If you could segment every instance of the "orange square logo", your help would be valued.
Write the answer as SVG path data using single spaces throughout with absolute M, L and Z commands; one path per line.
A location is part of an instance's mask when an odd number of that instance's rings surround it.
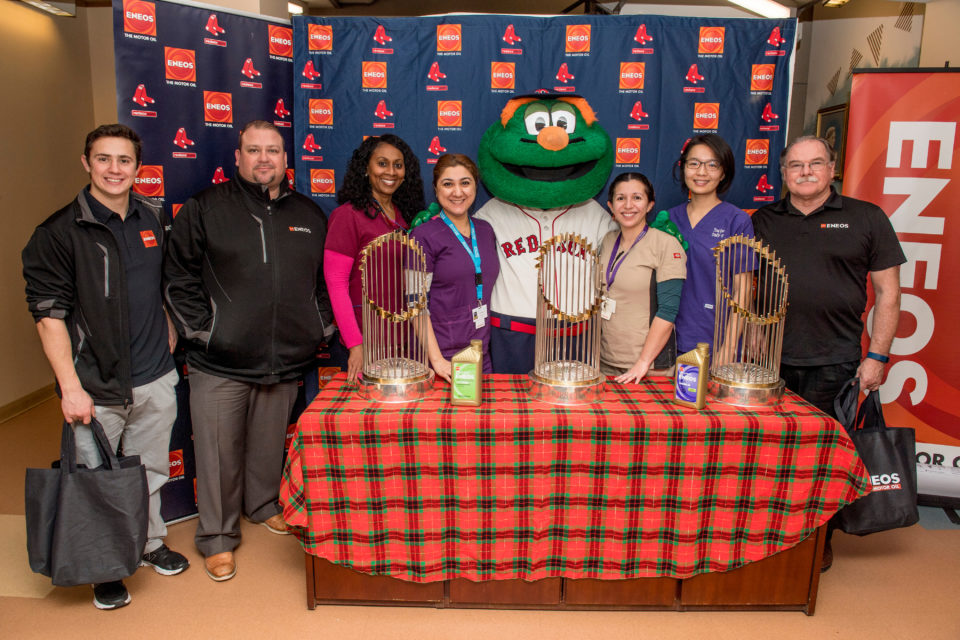
M 333 103 L 332 99 L 310 99 L 308 102 L 309 120 L 309 124 L 314 125 L 333 125 Z
M 311 193 L 330 194 L 335 193 L 335 172 L 331 169 L 311 169 L 310 173 Z
M 124 18 L 123 21 L 125 32 L 145 35 L 156 36 L 156 11 L 154 2 L 147 2 L 143 0 L 124 0 L 123 5 Z
M 386 62 L 380 61 L 362 61 L 362 88 L 368 88 L 387 89 L 387 66 Z
M 765 139 L 747 139 L 745 150 L 745 165 L 750 166 L 762 166 L 768 164 L 769 154 L 769 140 Z
M 164 47 L 165 57 L 165 78 L 170 80 L 196 82 L 196 59 L 194 50 L 169 47 Z
M 458 52 L 462 50 L 462 28 L 460 24 L 438 24 L 436 30 L 437 48 L 437 52 Z
M 184 476 L 185 472 L 184 469 L 183 450 L 179 449 L 169 452 L 169 477 L 171 478 Z
M 509 89 L 511 90 L 515 88 L 515 63 L 509 62 L 503 62 L 493 61 L 491 64 L 491 89 Z
M 645 62 L 620 62 L 620 74 L 619 89 L 644 89 L 645 67 Z
M 772 91 L 773 87 L 775 64 L 754 64 L 752 67 L 750 87 L 751 91 Z
M 638 138 L 617 138 L 616 143 L 616 164 L 637 164 L 640 159 L 640 150 L 641 140 Z
M 455 101 L 443 100 L 437 102 L 437 127 L 458 127 L 462 126 L 462 101 Z
M 700 27 L 699 35 L 698 54 L 722 54 L 724 50 L 725 27 L 707 26 L 709 27 Z
M 693 129 L 718 129 L 719 123 L 719 109 L 720 103 L 695 103 L 694 108 Z
M 171 208 L 172 210 L 172 218 L 176 217 L 183 206 L 183 203 L 174 203 Z
M 204 91 L 204 122 L 232 123 L 232 94 L 228 92 L 220 92 Z
M 584 53 L 590 51 L 591 33 L 591 25 L 566 25 L 565 50 L 568 53 Z
M 295 189 L 295 174 L 293 168 L 287 168 L 285 172 L 286 177 L 288 182 L 288 186 L 292 189 Z
M 332 51 L 333 30 L 331 25 L 308 24 L 308 50 L 313 51 Z
M 132 190 L 135 192 L 148 197 L 164 197 L 164 190 L 163 165 L 141 165 L 133 185 Z
M 292 58 L 293 54 L 292 45 L 292 29 L 287 27 L 283 27 L 276 25 L 268 25 L 269 50 L 269 54 L 281 57 Z

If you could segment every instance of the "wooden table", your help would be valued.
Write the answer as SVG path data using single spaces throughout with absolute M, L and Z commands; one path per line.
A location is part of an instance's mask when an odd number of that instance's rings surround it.
M 558 407 L 528 400 L 523 376 L 491 376 L 485 383 L 485 404 L 479 408 L 450 407 L 440 383 L 428 399 L 407 405 L 373 405 L 356 396 L 343 377 L 335 378 L 303 413 L 288 458 L 281 494 L 285 518 L 306 550 L 308 604 L 340 602 L 468 607 L 573 608 L 790 608 L 813 612 L 823 542 L 822 527 L 833 513 L 869 490 L 869 479 L 846 434 L 835 421 L 790 394 L 778 410 L 748 411 L 714 403 L 700 412 L 673 405 L 665 381 L 623 386 L 609 381 L 603 402 L 592 407 Z

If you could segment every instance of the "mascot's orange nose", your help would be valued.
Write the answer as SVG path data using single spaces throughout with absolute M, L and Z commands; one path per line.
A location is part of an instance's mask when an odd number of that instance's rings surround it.
M 537 137 L 538 144 L 545 149 L 551 151 L 558 151 L 566 147 L 569 142 L 569 137 L 565 130 L 561 127 L 555 126 L 549 126 L 540 130 Z

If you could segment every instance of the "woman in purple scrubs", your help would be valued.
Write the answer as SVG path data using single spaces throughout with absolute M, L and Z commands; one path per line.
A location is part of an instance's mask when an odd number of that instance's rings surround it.
M 490 331 L 489 304 L 491 292 L 499 274 L 499 262 L 496 239 L 492 226 L 485 221 L 472 219 L 470 212 L 475 199 L 479 181 L 479 170 L 470 158 L 461 154 L 445 154 L 438 159 L 433 172 L 433 182 L 440 211 L 438 215 L 414 229 L 411 234 L 424 249 L 429 286 L 428 301 L 428 353 L 431 365 L 437 375 L 449 381 L 451 373 L 450 357 L 477 339 L 483 342 L 483 372 L 492 373 L 489 355 L 489 339 Z
M 674 222 L 689 245 L 687 253 L 687 274 L 681 295 L 679 310 L 675 324 L 678 353 L 694 350 L 700 341 L 710 344 L 712 354 L 715 313 L 716 270 L 713 248 L 722 240 L 734 235 L 754 236 L 751 220 L 746 212 L 720 198 L 731 186 L 735 171 L 735 161 L 731 148 L 721 136 L 712 133 L 695 136 L 686 145 L 675 168 L 688 200 L 668 210 L 670 220 Z M 742 272 L 733 281 L 734 294 L 738 297 L 743 288 L 749 286 L 749 272 Z

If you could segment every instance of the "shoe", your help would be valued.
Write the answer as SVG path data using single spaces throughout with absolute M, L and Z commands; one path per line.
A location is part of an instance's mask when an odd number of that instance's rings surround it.
M 232 551 L 226 551 L 210 556 L 205 559 L 205 571 L 210 578 L 215 581 L 225 581 L 230 579 L 236 575 L 237 569 L 237 565 Z
M 259 523 L 264 526 L 273 533 L 280 535 L 291 535 L 287 524 L 284 520 L 282 514 L 276 514 L 266 520 Z
M 830 569 L 832 565 L 833 561 L 833 554 L 831 542 L 830 540 L 827 540 L 825 544 L 820 571 L 824 573 Z
M 127 605 L 131 602 L 131 597 L 128 592 L 122 581 L 114 581 L 93 585 L 94 594 L 94 598 L 93 602 L 96 608 L 103 610 L 110 610 L 120 608 Z
M 140 566 L 152 566 L 157 573 L 169 576 L 178 574 L 189 568 L 189 561 L 181 554 L 170 549 L 163 543 L 159 548 L 142 556 Z

